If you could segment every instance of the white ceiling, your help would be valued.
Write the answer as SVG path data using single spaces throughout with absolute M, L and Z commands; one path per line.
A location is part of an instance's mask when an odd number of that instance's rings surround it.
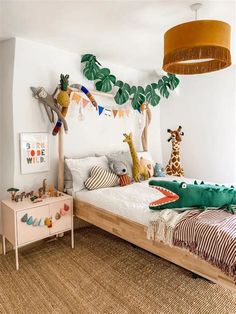
M 177 24 L 191 20 L 195 17 L 188 7 L 195 1 L 180 1 L 176 0 L 168 1 L 65 1 L 20 1 L 0 0 L 0 7 L 1 13 L 0 20 L 2 24 L 0 28 L 0 39 L 5 39 L 17 36 L 27 38 L 78 53 L 92 53 L 103 59 L 120 64 L 144 70 L 157 69 L 161 68 L 163 53 L 163 34 L 169 28 Z M 236 14 L 235 9 L 236 5 L 235 1 L 201 1 L 203 6 L 199 13 L 199 19 L 219 19 L 231 23 L 234 39 Z M 232 44 L 232 54 L 234 59 L 235 51 L 235 38 Z

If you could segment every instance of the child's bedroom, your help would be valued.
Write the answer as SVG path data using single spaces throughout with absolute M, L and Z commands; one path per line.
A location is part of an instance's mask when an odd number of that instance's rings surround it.
M 0 0 L 0 7 L 0 210 L 0 313 L 18 314 L 22 313 L 141 314 L 236 314 L 236 39 L 236 1 L 206 1 L 196 2 L 188 0 L 164 1 L 121 1 Z

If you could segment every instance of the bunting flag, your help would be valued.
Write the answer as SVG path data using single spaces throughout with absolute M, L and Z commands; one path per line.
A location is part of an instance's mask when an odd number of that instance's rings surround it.
M 88 104 L 90 102 L 86 99 L 82 98 L 82 105 L 84 109 Z
M 112 110 L 113 112 L 114 119 L 115 118 L 118 112 L 118 110 Z
M 122 110 L 119 110 L 119 117 L 122 118 L 124 117 L 124 113 L 126 113 Z
M 104 110 L 105 114 L 105 116 L 107 116 L 111 117 L 112 113 L 111 109 L 109 109 L 105 108 L 105 112 Z
M 121 118 L 129 117 L 130 115 L 130 109 L 125 108 L 123 109 L 117 109 L 107 108 L 101 105 L 99 105 L 97 109 L 98 109 L 98 115 L 100 116 L 104 113 L 105 116 L 108 117 L 112 117 L 112 115 L 115 119 L 118 115 L 120 119 Z M 75 101 L 78 104 L 80 104 L 79 115 L 79 120 L 84 120 L 84 115 L 82 111 L 82 107 L 84 109 L 90 102 L 90 101 L 84 98 L 78 94 L 78 92 L 71 91 L 71 101 Z M 93 109 L 94 107 L 91 102 L 91 105 Z
M 73 93 L 72 95 L 72 99 L 71 97 L 72 101 L 76 101 L 74 102 L 79 103 L 82 97 L 77 93 Z
M 99 115 L 101 115 L 104 109 L 104 107 L 98 106 L 98 111 Z

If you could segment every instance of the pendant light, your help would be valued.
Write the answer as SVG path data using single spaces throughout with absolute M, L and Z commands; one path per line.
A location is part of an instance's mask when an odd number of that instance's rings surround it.
M 229 24 L 222 21 L 214 20 L 197 20 L 197 10 L 201 7 L 201 3 L 195 3 L 190 6 L 193 11 L 195 11 L 195 21 L 185 23 L 175 26 L 167 31 L 164 36 L 164 51 L 163 70 L 169 73 L 176 74 L 200 74 L 219 70 L 227 67 L 231 65 L 230 44 L 230 31 L 231 29 Z

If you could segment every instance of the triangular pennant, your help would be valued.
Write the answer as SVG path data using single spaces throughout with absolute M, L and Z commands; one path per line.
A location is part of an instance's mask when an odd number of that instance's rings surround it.
M 112 110 L 113 112 L 114 119 L 115 118 L 118 112 L 118 110 Z
M 85 108 L 89 102 L 87 99 L 82 98 L 82 104 L 83 108 Z
M 100 106 L 98 106 L 98 111 L 99 115 L 101 115 L 104 109 L 104 107 Z
M 129 117 L 130 109 L 126 109 L 126 113 L 127 117 Z
M 123 110 L 119 110 L 119 117 L 122 118 L 124 117 L 124 111 Z
M 105 112 L 104 110 L 105 114 L 105 116 L 109 116 L 110 117 L 112 113 L 113 112 L 109 109 L 105 108 Z
M 76 101 L 76 103 L 79 103 L 81 98 L 80 94 L 79 96 L 78 93 L 73 93 L 72 97 L 72 101 Z

